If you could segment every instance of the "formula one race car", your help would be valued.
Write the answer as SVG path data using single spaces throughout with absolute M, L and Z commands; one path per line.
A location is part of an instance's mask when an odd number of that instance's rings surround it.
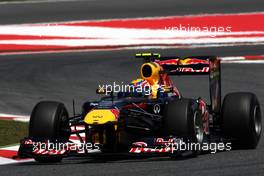
M 35 106 L 30 117 L 29 136 L 21 140 L 18 156 L 22 158 L 32 157 L 38 162 L 56 162 L 67 156 L 94 155 L 98 153 L 127 153 L 137 155 L 150 154 L 167 155 L 173 157 L 181 155 L 197 156 L 201 151 L 212 150 L 213 143 L 217 144 L 216 150 L 230 150 L 231 148 L 252 149 L 256 148 L 260 138 L 262 129 L 260 105 L 257 98 L 253 93 L 245 92 L 228 93 L 221 104 L 221 79 L 220 60 L 214 56 L 193 56 L 184 58 L 176 57 L 162 57 L 156 53 L 140 53 L 135 57 L 144 58 L 144 62 L 140 70 L 141 78 L 131 82 L 129 90 L 116 92 L 105 87 L 98 87 L 97 94 L 104 94 L 110 92 L 99 101 L 84 103 L 80 114 L 69 117 L 66 108 L 62 103 L 51 101 L 42 101 Z M 169 77 L 175 75 L 209 75 L 210 104 L 201 98 L 188 98 L 182 96 Z M 71 140 L 70 136 L 75 136 L 78 142 Z

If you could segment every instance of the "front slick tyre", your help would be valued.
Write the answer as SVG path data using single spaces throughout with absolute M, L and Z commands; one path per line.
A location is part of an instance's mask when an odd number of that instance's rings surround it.
M 68 113 L 65 107 L 62 103 L 51 101 L 42 101 L 44 102 L 39 102 L 34 108 L 31 115 L 30 119 L 29 128 L 29 137 L 30 137 L 42 140 L 59 141 L 63 142 L 68 141 L 70 134 L 69 120 Z M 39 162 L 58 162 L 62 160 L 62 157 L 58 156 L 35 156 L 34 159 Z
M 201 152 L 200 147 L 203 141 L 204 135 L 203 130 L 203 126 L 201 113 L 199 109 L 198 103 L 194 100 L 188 99 L 180 99 L 178 100 L 174 100 L 170 102 L 168 102 L 168 104 L 165 110 L 164 131 L 166 136 L 174 136 L 183 137 L 183 142 L 188 145 L 189 144 L 196 144 L 195 147 L 187 149 L 187 146 L 185 151 L 179 151 L 183 154 L 181 155 L 189 154 L 186 156 L 195 157 Z M 178 156 L 178 154 L 173 154 L 172 157 Z

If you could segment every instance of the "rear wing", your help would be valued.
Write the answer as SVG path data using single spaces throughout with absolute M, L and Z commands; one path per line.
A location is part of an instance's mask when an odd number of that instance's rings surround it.
M 215 56 L 193 56 L 181 58 L 179 57 L 161 57 L 160 54 L 156 53 L 143 53 L 141 54 L 137 54 L 136 57 L 145 59 L 144 60 L 144 62 L 155 62 L 159 64 L 163 69 L 163 71 L 169 75 L 208 75 L 209 79 L 209 85 L 211 105 L 211 109 L 214 113 L 219 114 L 220 114 L 221 106 L 221 67 L 220 60 Z
M 181 58 L 175 59 L 179 62 L 175 65 L 168 62 L 171 60 L 166 60 L 160 61 L 160 64 L 169 75 L 208 75 L 209 79 L 209 87 L 210 93 L 211 107 L 212 111 L 217 114 L 220 114 L 221 108 L 221 69 L 220 60 L 215 56 L 190 56 L 192 57 Z

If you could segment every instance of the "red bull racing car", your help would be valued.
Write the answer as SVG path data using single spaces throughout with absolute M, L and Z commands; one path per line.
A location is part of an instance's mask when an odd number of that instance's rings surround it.
M 144 62 L 140 69 L 141 78 L 133 81 L 129 86 L 129 90 L 116 92 L 110 91 L 104 87 L 99 87 L 96 93 L 101 94 L 109 93 L 98 101 L 84 103 L 80 114 L 70 117 L 64 105 L 60 102 L 48 101 L 39 102 L 34 108 L 30 117 L 29 136 L 21 140 L 18 156 L 22 158 L 32 157 L 38 162 L 59 162 L 63 157 L 72 156 L 94 155 L 98 153 L 128 153 L 136 155 L 151 154 L 167 155 L 173 157 L 186 154 L 196 157 L 201 151 L 222 150 L 229 150 L 233 148 L 253 149 L 257 147 L 261 134 L 261 114 L 260 105 L 255 94 L 247 92 L 228 93 L 221 103 L 221 69 L 220 60 L 214 56 L 194 56 L 182 58 L 178 57 L 163 57 L 156 53 L 140 53 L 135 57 L 143 58 Z M 207 75 L 209 83 L 210 103 L 200 98 L 194 98 L 184 97 L 173 84 L 170 77 L 176 75 Z M 70 136 L 75 136 L 75 141 L 71 140 Z M 216 144 L 212 150 L 212 144 Z

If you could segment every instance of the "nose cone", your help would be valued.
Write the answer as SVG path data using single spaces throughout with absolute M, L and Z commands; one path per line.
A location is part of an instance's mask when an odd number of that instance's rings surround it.
M 116 109 L 95 109 L 91 111 L 85 116 L 84 121 L 86 124 L 93 125 L 98 125 L 105 124 L 109 122 L 117 122 L 119 115 L 119 111 Z

